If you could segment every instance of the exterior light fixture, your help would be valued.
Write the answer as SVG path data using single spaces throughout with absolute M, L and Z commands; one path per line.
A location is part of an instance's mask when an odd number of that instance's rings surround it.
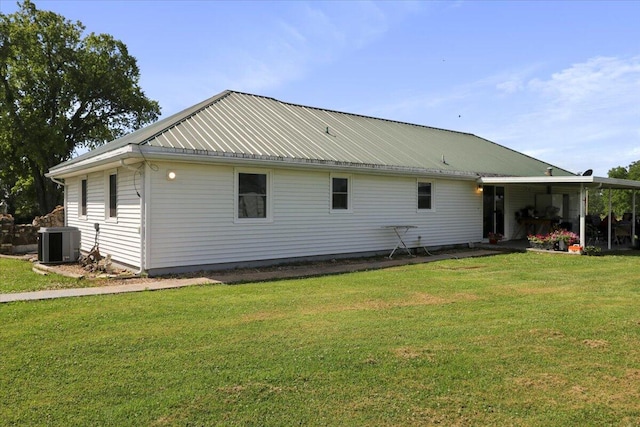
M 172 170 L 169 170 L 167 173 L 167 180 L 172 181 L 176 179 L 176 172 Z
M 482 191 L 483 193 L 483 185 L 481 184 L 480 183 L 477 187 L 477 191 L 481 193 Z

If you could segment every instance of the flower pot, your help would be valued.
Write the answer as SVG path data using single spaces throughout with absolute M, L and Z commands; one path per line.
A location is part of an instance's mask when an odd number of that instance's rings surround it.
M 497 244 L 498 242 L 498 240 L 496 239 L 489 239 L 489 243 L 492 244 Z
M 574 254 L 582 254 L 582 252 L 583 248 L 581 246 L 577 245 L 572 245 L 568 247 L 568 252 Z

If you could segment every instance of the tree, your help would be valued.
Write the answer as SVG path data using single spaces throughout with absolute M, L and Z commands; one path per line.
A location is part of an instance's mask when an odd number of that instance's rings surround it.
M 619 218 L 626 212 L 633 212 L 633 192 L 628 190 L 613 190 L 611 196 L 612 209 Z M 636 161 L 629 165 L 627 168 L 620 166 L 613 168 L 608 171 L 608 177 L 620 179 L 640 180 L 640 161 Z M 605 212 L 608 208 L 608 192 L 604 194 L 605 198 L 604 202 L 606 207 Z
M 84 34 L 85 27 L 79 22 L 74 23 L 53 12 L 38 10 L 30 0 L 25 0 L 16 13 L 9 15 L 0 14 L 0 159 L 0 192 L 4 191 L 14 209 L 19 204 L 28 206 L 28 200 L 17 200 L 34 195 L 38 214 L 46 214 L 62 201 L 62 189 L 44 176 L 50 168 L 71 158 L 76 149 L 85 147 L 91 149 L 156 120 L 160 112 L 158 103 L 147 98 L 139 86 L 139 69 L 135 58 L 130 56 L 124 43 L 106 34 Z

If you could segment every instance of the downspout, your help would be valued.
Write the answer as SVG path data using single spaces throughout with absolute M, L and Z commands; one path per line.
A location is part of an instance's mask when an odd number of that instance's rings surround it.
M 62 181 L 60 181 L 53 177 L 49 177 L 49 179 L 55 183 L 64 187 L 65 187 L 66 184 Z
M 125 164 L 122 158 L 120 162 L 121 167 L 133 171 L 135 180 L 135 174 L 139 172 L 141 177 L 141 187 L 138 196 L 140 200 L 140 224 L 139 228 L 140 242 L 140 252 L 139 269 L 136 273 L 136 275 L 141 275 L 145 270 L 146 234 L 145 214 L 146 216 L 145 207 L 145 175 L 144 170 L 139 169 L 145 165 L 137 167 L 138 168 Z
M 58 180 L 57 179 L 53 177 L 49 177 L 50 180 L 55 183 L 63 187 L 63 194 L 64 200 L 63 204 L 64 208 L 64 226 L 68 226 L 67 217 L 67 211 L 68 213 L 67 204 L 67 195 L 66 186 L 65 182 Z

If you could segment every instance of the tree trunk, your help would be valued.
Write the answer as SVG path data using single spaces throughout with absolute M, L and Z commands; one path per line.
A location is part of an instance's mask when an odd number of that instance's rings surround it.
M 32 175 L 34 179 L 34 183 L 36 194 L 38 210 L 38 215 L 45 215 L 49 213 L 57 206 L 63 203 L 63 192 L 59 185 L 55 183 L 48 178 L 35 167 L 32 164 Z

